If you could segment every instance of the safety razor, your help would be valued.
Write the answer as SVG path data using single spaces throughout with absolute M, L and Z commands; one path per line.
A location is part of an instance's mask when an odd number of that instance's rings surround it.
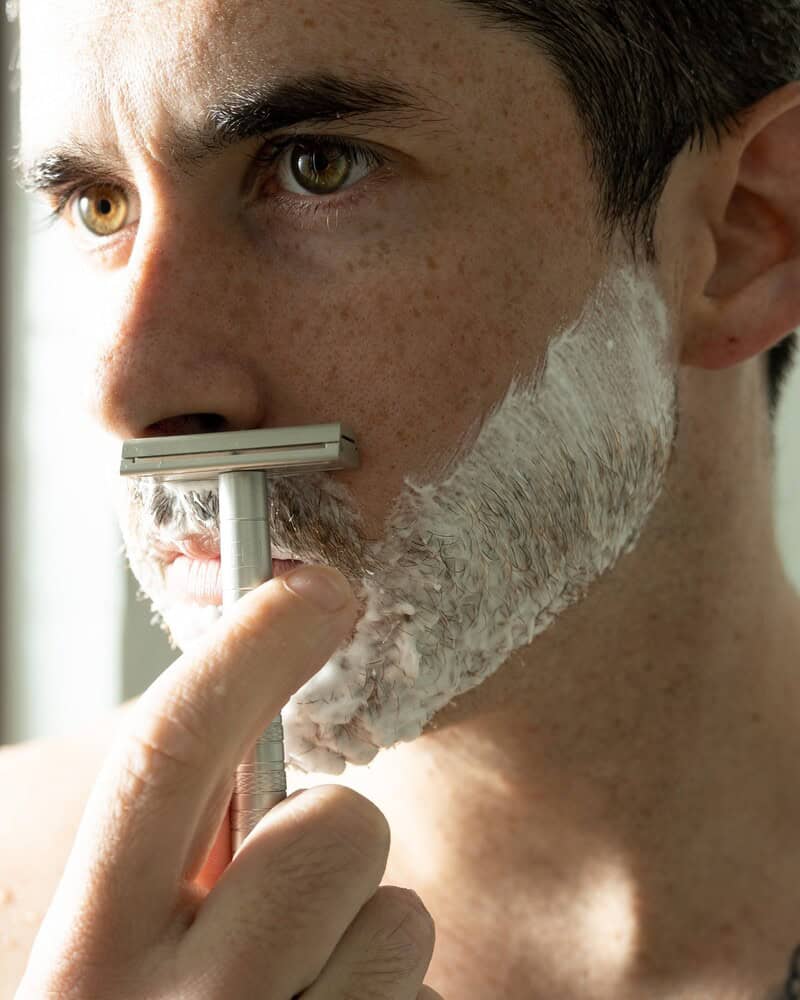
M 180 489 L 218 489 L 220 555 L 224 615 L 241 596 L 272 578 L 269 475 L 283 476 L 356 468 L 360 465 L 354 434 L 340 423 L 297 427 L 135 439 L 123 443 L 120 471 L 121 476 L 146 477 L 158 482 L 180 484 Z M 236 770 L 230 813 L 232 847 L 234 854 L 264 814 L 287 795 L 282 720 L 280 713 Z

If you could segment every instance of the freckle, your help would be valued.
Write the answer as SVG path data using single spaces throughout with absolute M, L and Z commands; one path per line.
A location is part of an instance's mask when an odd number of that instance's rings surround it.
M 312 17 L 306 17 L 303 22 L 303 26 L 306 28 L 312 28 L 316 27 L 316 23 Z
M 15 902 L 15 894 L 11 889 L 7 888 L 2 888 L 0 891 L 0 904 L 9 904 Z
M 438 265 L 434 257 L 427 255 L 426 258 L 426 262 L 430 270 L 437 270 Z

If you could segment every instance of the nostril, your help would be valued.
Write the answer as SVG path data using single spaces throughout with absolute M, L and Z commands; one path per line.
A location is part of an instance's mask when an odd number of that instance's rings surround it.
M 227 419 L 218 413 L 197 413 L 166 418 L 150 425 L 141 437 L 162 437 L 177 435 L 219 433 L 230 430 Z

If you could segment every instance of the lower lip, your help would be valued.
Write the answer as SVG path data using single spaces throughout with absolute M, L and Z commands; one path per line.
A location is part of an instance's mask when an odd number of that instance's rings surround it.
M 180 555 L 166 567 L 166 581 L 168 593 L 174 598 L 183 602 L 189 602 L 198 606 L 222 606 L 223 600 L 220 559 L 203 560 L 193 559 Z M 272 560 L 272 578 L 283 575 L 302 563 L 297 561 Z

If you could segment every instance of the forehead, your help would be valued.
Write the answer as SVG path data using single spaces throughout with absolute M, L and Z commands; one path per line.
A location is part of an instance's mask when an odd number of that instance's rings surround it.
M 21 14 L 21 105 L 23 145 L 35 149 L 69 137 L 98 141 L 98 133 L 144 133 L 133 138 L 146 143 L 145 133 L 165 118 L 193 121 L 221 96 L 263 84 L 268 77 L 305 71 L 346 70 L 414 80 L 421 86 L 448 99 L 464 81 L 477 78 L 486 94 L 493 82 L 485 48 L 489 33 L 444 0 L 406 0 L 401 4 L 371 0 L 309 0 L 289 4 L 275 0 L 23 0 Z

